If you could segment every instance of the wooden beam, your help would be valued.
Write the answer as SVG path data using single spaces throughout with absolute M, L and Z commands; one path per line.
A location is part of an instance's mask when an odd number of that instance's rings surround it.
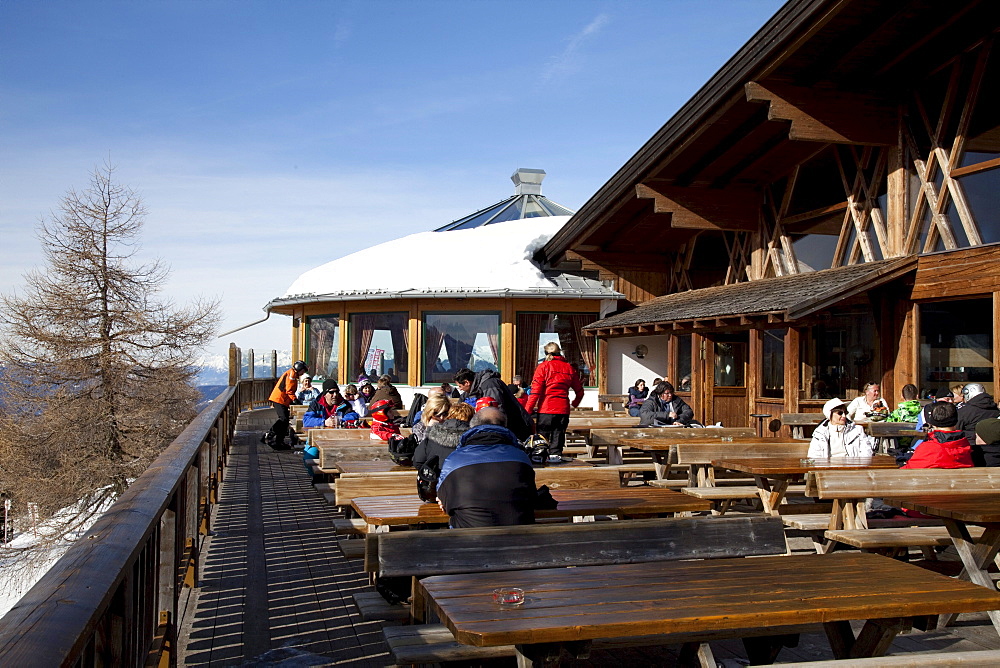
M 894 102 L 871 95 L 848 92 L 799 87 L 779 82 L 765 81 L 760 82 L 752 81 L 744 85 L 748 101 L 769 102 L 769 120 L 790 121 L 789 139 L 830 143 L 873 145 L 893 145 L 896 140 L 896 106 Z
M 637 253 L 582 250 L 582 246 L 580 249 L 567 250 L 565 255 L 568 260 L 579 260 L 600 267 L 614 270 L 624 268 L 638 270 L 666 271 L 670 263 L 670 257 L 654 253 Z
M 757 216 L 761 201 L 759 193 L 744 189 L 717 190 L 702 188 L 686 188 L 656 184 L 655 188 L 643 182 L 635 185 L 636 196 L 641 199 L 652 199 L 654 203 L 654 213 L 671 213 L 671 227 L 685 229 L 751 231 L 757 230 Z

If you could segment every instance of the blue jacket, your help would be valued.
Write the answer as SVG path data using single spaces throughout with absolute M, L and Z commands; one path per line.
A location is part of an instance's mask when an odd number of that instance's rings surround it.
M 438 497 L 450 518 L 450 527 L 457 528 L 480 526 L 498 526 L 533 523 L 536 496 L 534 472 L 527 454 L 517 444 L 516 436 L 507 428 L 495 425 L 479 425 L 462 434 L 459 447 L 445 459 L 440 473 L 437 490 Z

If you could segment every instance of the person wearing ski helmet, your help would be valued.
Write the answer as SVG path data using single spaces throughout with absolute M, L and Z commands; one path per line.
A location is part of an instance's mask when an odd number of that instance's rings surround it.
M 290 422 L 290 406 L 299 403 L 296 394 L 298 387 L 298 378 L 309 371 L 305 361 L 299 360 L 280 376 L 269 397 L 269 401 L 277 413 L 277 420 L 261 440 L 275 449 L 289 449 L 297 442 L 297 438 L 292 430 L 292 443 L 286 447 L 284 441 L 289 432 Z

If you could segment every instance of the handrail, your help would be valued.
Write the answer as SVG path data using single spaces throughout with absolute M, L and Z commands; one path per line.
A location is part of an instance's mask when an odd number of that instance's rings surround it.
M 221 392 L 126 491 L 0 621 L 0 666 L 32 666 L 145 665 L 150 654 L 164 654 L 172 665 L 176 663 L 176 629 L 190 598 L 185 592 L 195 586 L 199 562 L 240 409 L 264 403 L 274 379 L 243 380 Z

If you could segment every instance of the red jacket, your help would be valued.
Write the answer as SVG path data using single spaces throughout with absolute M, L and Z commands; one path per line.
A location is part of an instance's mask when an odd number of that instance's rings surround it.
M 568 415 L 570 411 L 569 390 L 573 389 L 575 396 L 571 406 L 576 407 L 581 403 L 583 396 L 583 387 L 579 376 L 575 370 L 562 356 L 554 355 L 551 359 L 543 362 L 536 367 L 526 408 L 530 415 L 537 407 L 539 413 L 545 414 Z
M 902 468 L 907 469 L 940 468 L 964 468 L 973 466 L 970 444 L 962 431 L 932 431 L 924 442 L 920 444 L 909 460 Z
M 282 374 L 271 393 L 268 400 L 288 407 L 297 401 L 296 394 L 298 382 L 298 377 L 294 369 L 289 369 Z

